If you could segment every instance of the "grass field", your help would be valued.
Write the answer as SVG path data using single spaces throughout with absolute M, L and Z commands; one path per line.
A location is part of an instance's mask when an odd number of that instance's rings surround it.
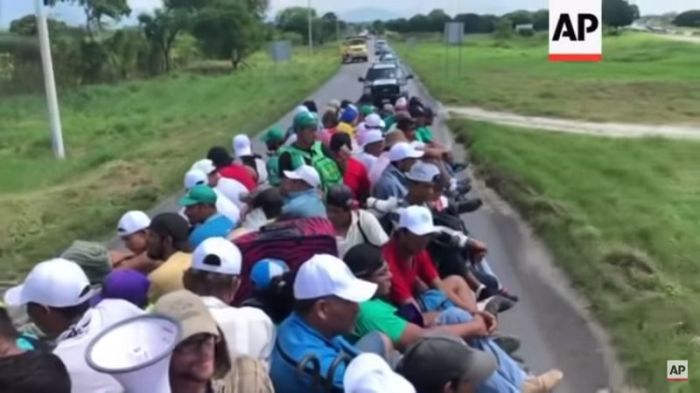
M 328 50 L 314 56 L 298 55 L 289 63 L 274 65 L 261 54 L 250 60 L 251 67 L 233 74 L 214 76 L 182 74 L 112 86 L 93 86 L 59 94 L 67 155 L 67 160 L 59 162 L 53 159 L 46 120 L 45 102 L 42 96 L 0 97 L 0 255 L 3 265 L 2 278 L 9 279 L 24 272 L 33 264 L 56 253 L 75 239 L 97 239 L 113 232 L 118 216 L 128 209 L 145 209 L 180 187 L 182 175 L 195 159 L 205 156 L 208 148 L 216 144 L 230 148 L 232 136 L 238 133 L 256 133 L 280 117 L 333 74 L 340 64 Z
M 566 270 L 576 286 L 590 299 L 593 310 L 610 331 L 634 382 L 651 393 L 688 393 L 700 391 L 700 368 L 690 367 L 690 383 L 669 384 L 665 381 L 666 359 L 688 359 L 691 365 L 700 363 L 700 274 L 697 255 L 700 248 L 700 176 L 699 143 L 652 139 L 612 139 L 522 130 L 484 123 L 456 120 L 449 126 L 468 144 L 479 172 L 488 184 L 516 206 L 550 247 L 560 265 Z
M 481 36 L 466 38 L 467 43 L 463 50 L 462 76 L 457 76 L 458 48 L 450 48 L 449 74 L 446 70 L 446 52 L 444 44 L 417 41 L 412 49 L 402 45 L 396 45 L 403 58 L 421 78 L 434 96 L 447 105 L 471 105 L 497 110 L 513 111 L 518 113 L 602 121 L 614 121 L 656 123 L 674 122 L 700 124 L 700 71 L 700 47 L 696 44 L 670 41 L 649 35 L 628 33 L 618 37 L 604 37 L 604 61 L 600 63 L 548 63 L 546 36 L 539 35 L 532 38 L 515 38 L 503 41 Z

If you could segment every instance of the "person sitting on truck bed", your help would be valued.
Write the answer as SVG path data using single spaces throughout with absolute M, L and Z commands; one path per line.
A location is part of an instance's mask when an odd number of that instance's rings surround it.
M 296 133 L 296 140 L 291 145 L 280 148 L 279 165 L 279 173 L 294 171 L 302 165 L 308 165 L 313 167 L 321 177 L 321 181 L 323 188 L 342 183 L 343 176 L 341 171 L 331 152 L 317 139 L 318 121 L 315 115 L 308 112 L 301 112 L 295 116 L 293 129 Z

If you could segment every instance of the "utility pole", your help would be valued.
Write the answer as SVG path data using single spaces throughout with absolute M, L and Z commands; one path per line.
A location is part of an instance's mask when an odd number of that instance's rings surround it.
M 341 42 L 340 29 L 340 21 L 336 16 L 336 33 L 337 41 L 340 42 Z
M 46 11 L 45 7 L 48 0 L 35 0 L 36 6 L 36 14 L 38 34 L 42 64 L 47 103 L 52 139 L 52 144 L 54 155 L 59 159 L 64 159 L 65 155 L 60 117 L 52 59 L 48 28 Z
M 313 53 L 313 20 L 311 4 L 311 0 L 308 0 L 307 4 L 308 18 L 308 44 L 310 53 Z

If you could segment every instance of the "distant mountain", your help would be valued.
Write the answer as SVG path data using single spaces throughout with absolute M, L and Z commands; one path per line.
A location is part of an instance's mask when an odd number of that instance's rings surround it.
M 339 15 L 340 19 L 351 22 L 368 22 L 376 20 L 387 20 L 400 18 L 405 16 L 393 11 L 379 8 L 360 8 L 348 11 L 347 11 Z

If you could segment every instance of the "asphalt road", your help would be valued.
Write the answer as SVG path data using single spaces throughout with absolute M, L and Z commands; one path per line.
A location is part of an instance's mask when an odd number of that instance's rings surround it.
M 544 248 L 530 233 L 527 227 L 509 207 L 488 190 L 478 187 L 476 191 L 486 202 L 484 208 L 463 217 L 473 235 L 487 242 L 489 246 L 489 258 L 499 276 L 509 290 L 520 296 L 521 300 L 513 309 L 502 315 L 500 325 L 502 331 L 519 337 L 523 341 L 519 353 L 530 370 L 537 373 L 556 367 L 564 372 L 565 380 L 556 391 L 560 393 L 589 393 L 608 392 L 609 386 L 618 386 L 620 382 L 620 373 L 602 332 L 587 316 L 583 304 L 568 286 L 564 277 L 553 265 L 551 258 Z M 361 94 L 361 85 L 356 79 L 364 74 L 369 64 L 351 64 L 342 66 L 338 73 L 329 80 L 308 98 L 315 100 L 321 110 L 332 99 L 357 99 Z M 444 118 L 440 118 L 433 131 L 440 140 L 453 146 L 458 157 L 464 157 L 465 151 L 452 142 L 451 136 L 444 125 Z M 409 83 L 409 91 L 440 108 L 439 104 L 433 101 L 418 80 Z M 177 194 L 155 207 L 151 213 L 176 210 Z M 286 127 L 290 123 L 294 112 L 290 112 L 277 123 Z M 253 148 L 259 153 L 265 152 L 257 137 Z

